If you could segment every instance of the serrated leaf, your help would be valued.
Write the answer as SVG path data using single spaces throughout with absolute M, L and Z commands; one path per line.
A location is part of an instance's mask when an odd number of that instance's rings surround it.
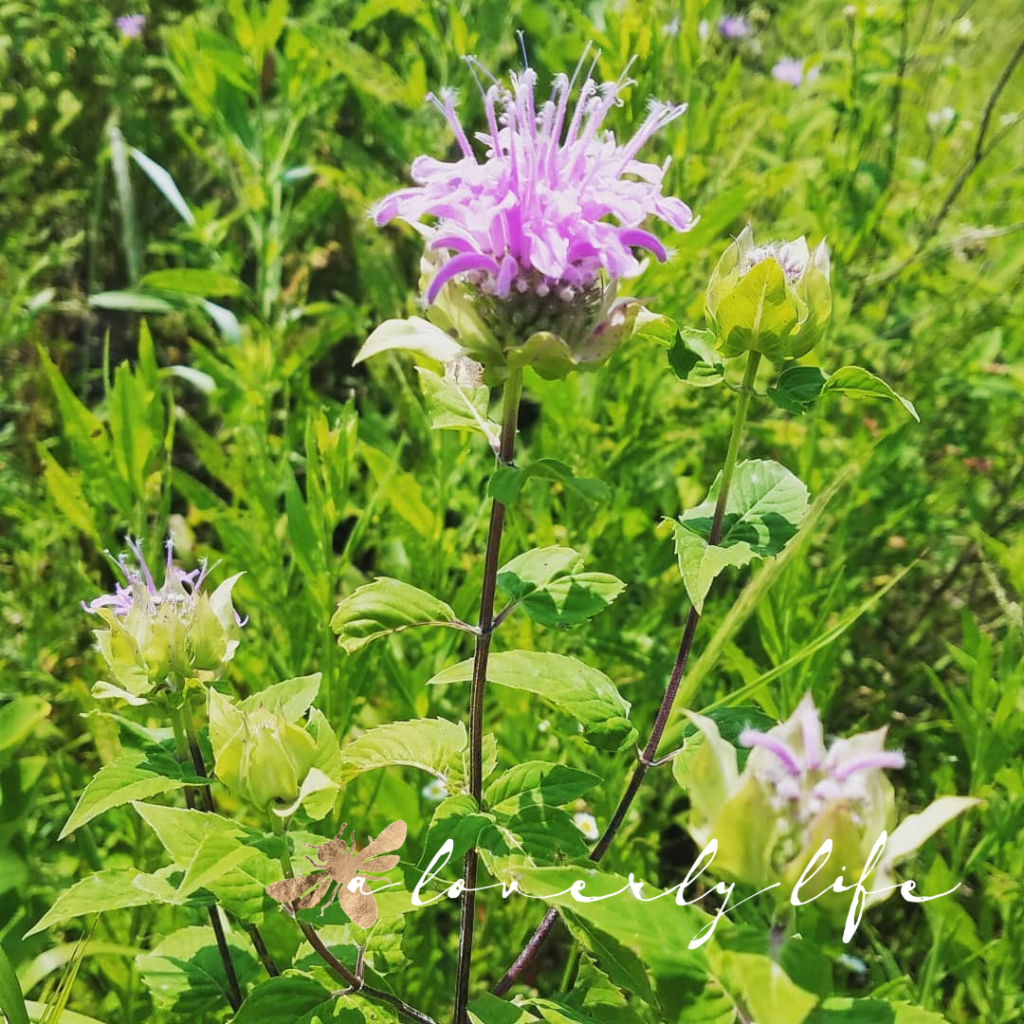
M 317 672 L 306 676 L 296 677 L 274 684 L 251 695 L 240 703 L 240 709 L 248 714 L 262 707 L 272 711 L 280 710 L 287 721 L 296 722 L 312 705 L 318 695 L 322 679 L 322 673 Z
M 525 552 L 498 570 L 497 585 L 511 596 L 538 624 L 557 627 L 578 624 L 599 613 L 617 598 L 626 585 L 610 574 L 582 572 L 582 556 L 571 549 L 562 547 L 548 547 Z
M 469 429 L 479 431 L 492 443 L 500 437 L 500 425 L 489 419 L 488 414 L 490 390 L 486 385 L 468 385 L 441 376 L 423 367 L 416 367 L 433 429 Z
M 444 602 L 413 586 L 394 579 L 382 577 L 358 588 L 340 602 L 331 620 L 331 628 L 338 636 L 339 645 L 348 653 L 355 653 L 374 641 L 390 634 L 423 625 L 453 625 L 459 621 L 452 608 Z
M 144 751 L 129 751 L 110 764 L 103 767 L 88 783 L 58 838 L 62 839 L 100 814 L 125 804 L 182 788 L 186 785 L 186 777 L 195 784 L 201 780 L 182 773 L 181 768 L 169 756 L 153 759 Z
M 126 869 L 117 868 L 100 871 L 81 880 L 59 894 L 51 907 L 31 930 L 25 933 L 25 938 L 45 929 L 56 922 L 91 914 L 160 902 L 175 902 L 175 889 L 162 874 L 145 875 L 132 868 Z
M 715 335 L 710 331 L 685 327 L 677 330 L 673 341 L 668 351 L 668 359 L 671 368 L 679 381 L 690 386 L 700 388 L 711 387 L 724 381 L 724 364 L 714 349 Z
M 677 557 L 688 595 L 697 611 L 702 612 L 704 600 L 713 581 L 726 566 L 744 566 L 755 558 L 777 555 L 795 533 L 807 509 L 808 493 L 805 485 L 784 467 L 771 461 L 749 460 L 736 465 L 727 500 L 719 544 L 715 547 L 708 544 L 714 511 L 721 485 L 721 473 L 713 484 L 704 502 L 683 514 L 674 525 Z
M 539 761 L 529 761 L 509 768 L 490 783 L 485 792 L 485 805 L 494 812 L 513 813 L 525 805 L 538 803 L 558 806 L 577 799 L 600 782 L 600 776 L 569 766 Z
M 882 399 L 899 403 L 916 421 L 920 422 L 920 418 L 913 403 L 899 395 L 894 389 L 883 380 L 860 367 L 848 366 L 836 370 L 824 383 L 822 393 L 836 391 L 854 398 Z
M 493 815 L 481 812 L 472 796 L 466 792 L 446 798 L 438 805 L 431 819 L 424 842 L 420 865 L 425 867 L 445 842 L 451 838 L 453 845 L 450 863 L 460 863 L 468 849 L 477 845 L 480 834 L 495 822 Z
M 767 396 L 779 407 L 796 415 L 803 415 L 813 406 L 826 382 L 827 376 L 819 367 L 791 366 L 784 370 L 779 376 L 774 386 L 767 389 Z
M 238 837 L 243 834 L 242 827 L 218 815 L 195 810 L 162 806 L 133 801 L 133 807 L 154 832 L 175 864 L 185 868 L 191 863 L 201 845 L 213 834 Z
M 747 1008 L 758 1024 L 802 1024 L 818 1002 L 817 996 L 799 987 L 772 958 L 764 955 L 711 946 L 707 954 L 709 964 L 715 976 L 736 1001 Z
M 331 1000 L 332 992 L 313 978 L 304 975 L 288 974 L 264 980 L 250 992 L 233 1018 L 231 1024 L 293 1024 L 298 1018 Z
M 347 743 L 342 752 L 345 779 L 351 778 L 365 771 L 396 765 L 405 765 L 426 771 L 444 781 L 453 762 L 460 761 L 468 742 L 465 725 L 436 717 L 381 725 L 368 731 L 356 739 Z
M 551 864 L 564 857 L 572 859 L 586 857 L 589 848 L 579 829 L 566 811 L 558 807 L 538 803 L 526 805 L 504 818 L 503 825 L 520 840 L 522 851 L 536 864 Z
M 603 749 L 618 750 L 635 740 L 636 731 L 628 720 L 630 705 L 621 696 L 609 677 L 573 658 L 553 653 L 530 651 L 510 651 L 491 655 L 488 666 L 487 679 L 493 684 L 536 694 L 579 721 L 585 738 L 591 744 Z M 471 681 L 473 663 L 470 659 L 442 671 L 428 681 L 433 685 Z
M 686 981 L 701 988 L 706 986 L 704 947 L 689 950 L 689 943 L 713 919 L 694 906 L 680 906 L 670 897 L 653 899 L 661 891 L 645 882 L 641 891 L 645 902 L 635 899 L 629 888 L 627 879 L 605 871 L 574 866 L 554 867 L 517 867 L 514 872 L 522 889 L 566 911 L 593 935 L 603 934 L 613 939 L 621 954 L 608 962 L 598 954 L 598 960 L 617 984 L 627 987 L 634 974 L 633 984 L 640 985 L 648 969 L 660 980 Z M 593 902 L 578 902 L 570 890 L 576 881 L 584 883 L 580 895 L 589 897 L 610 896 Z M 653 1001 L 649 984 L 646 991 L 637 990 L 642 999 Z
M 212 1008 L 227 1006 L 229 989 L 225 970 L 212 929 L 194 926 L 181 929 L 166 937 L 151 951 L 136 957 L 136 965 L 157 1006 L 178 1014 L 205 1017 Z M 227 937 L 232 962 L 240 985 L 244 987 L 257 975 L 259 967 L 247 942 L 234 934 L 228 932 Z
M 611 500 L 612 493 L 606 484 L 598 480 L 577 478 L 567 464 L 555 459 L 541 457 L 525 467 L 502 466 L 493 475 L 488 486 L 488 495 L 506 505 L 517 503 L 526 483 L 533 478 L 549 479 L 557 482 L 565 488 L 591 501 L 605 503 Z
M 282 877 L 280 866 L 255 846 L 245 845 L 236 837 L 220 833 L 213 833 L 204 838 L 186 869 L 178 890 L 178 900 L 183 901 L 200 889 L 209 890 L 229 913 L 244 921 L 261 921 L 266 886 Z

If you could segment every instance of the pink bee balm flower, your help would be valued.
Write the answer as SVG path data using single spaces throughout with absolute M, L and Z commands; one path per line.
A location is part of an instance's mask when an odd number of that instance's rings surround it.
M 603 124 L 629 80 L 599 85 L 588 75 L 574 104 L 569 103 L 574 83 L 564 74 L 556 76 L 549 99 L 537 102 L 535 72 L 531 68 L 511 77 L 509 90 L 495 82 L 484 93 L 487 129 L 476 137 L 486 146 L 479 158 L 458 118 L 452 91 L 429 97 L 450 125 L 462 156 L 452 164 L 421 155 L 410 169 L 416 186 L 393 193 L 375 206 L 374 217 L 379 226 L 397 217 L 417 226 L 442 261 L 426 292 L 432 304 L 446 283 L 460 277 L 482 295 L 521 304 L 521 297 L 561 303 L 587 302 L 603 275 L 612 280 L 637 276 L 643 267 L 634 250 L 646 250 L 662 261 L 668 257 L 663 243 L 643 225 L 652 216 L 683 233 L 693 225 L 692 212 L 680 199 L 663 195 L 662 186 L 668 162 L 660 166 L 638 160 L 639 152 L 655 133 L 683 114 L 685 107 L 652 102 L 647 116 L 631 139 L 621 145 Z M 429 227 L 418 223 L 426 216 L 436 219 Z

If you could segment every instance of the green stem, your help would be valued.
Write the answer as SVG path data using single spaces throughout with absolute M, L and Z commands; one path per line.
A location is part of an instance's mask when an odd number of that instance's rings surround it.
M 721 478 L 721 483 L 708 542 L 711 545 L 717 545 L 720 539 L 723 526 L 725 511 L 748 413 L 751 398 L 754 393 L 754 384 L 761 357 L 759 352 L 749 351 L 738 403 Z
M 227 997 L 233 1011 L 237 1011 L 242 1003 L 242 994 L 227 942 L 219 907 L 211 904 L 207 909 L 210 922 L 214 932 L 219 954 L 223 964 L 228 985 Z M 191 717 L 188 703 L 184 707 L 172 708 L 171 717 L 179 761 L 184 763 L 190 758 L 189 745 L 185 737 L 189 732 L 188 721 Z M 186 804 L 190 809 L 195 809 L 195 790 L 191 787 L 185 787 Z M 203 787 L 205 792 L 204 801 L 210 799 L 208 787 Z
M 470 793 L 478 807 L 482 800 L 482 755 L 484 702 L 490 646 L 495 624 L 494 606 L 500 549 L 506 510 L 501 502 L 493 500 L 486 544 L 480 606 L 475 647 L 470 702 L 469 729 L 470 760 L 469 783 Z M 464 861 L 462 906 L 461 907 L 454 1024 L 464 1024 L 468 1019 L 469 987 L 475 919 L 475 893 L 478 863 L 478 853 L 475 847 L 467 852 Z M 501 434 L 496 455 L 500 466 L 510 466 L 513 461 L 522 387 L 522 370 L 512 370 L 504 388 Z
M 641 754 L 627 788 L 602 835 L 589 856 L 592 861 L 600 862 L 616 837 L 649 771 L 657 762 L 657 751 L 666 727 L 687 666 L 700 616 L 695 607 L 691 607 L 666 690 L 647 744 Z M 718 544 L 722 533 L 725 510 L 737 460 L 761 355 L 750 350 L 740 393 L 709 536 L 709 544 Z M 558 919 L 558 909 L 551 907 L 521 952 L 492 991 L 497 995 L 504 995 L 519 978 L 531 963 Z

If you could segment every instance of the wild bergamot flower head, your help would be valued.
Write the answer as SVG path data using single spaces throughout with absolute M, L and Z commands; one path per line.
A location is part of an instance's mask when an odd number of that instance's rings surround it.
M 617 299 L 616 283 L 641 273 L 643 252 L 665 261 L 668 250 L 646 225 L 652 217 L 683 233 L 695 222 L 688 205 L 662 191 L 668 162 L 658 165 L 638 158 L 651 136 L 683 114 L 686 106 L 651 102 L 645 119 L 630 139 L 620 143 L 604 123 L 631 81 L 625 78 L 599 85 L 589 74 L 575 90 L 582 62 L 573 78 L 558 74 L 547 99 L 537 97 L 537 74 L 531 67 L 511 76 L 507 86 L 496 81 L 483 92 L 487 130 L 476 135 L 484 150 L 479 154 L 458 118 L 453 91 L 430 97 L 453 131 L 460 155 L 452 163 L 421 155 L 410 168 L 415 185 L 387 196 L 372 211 L 378 226 L 399 218 L 413 225 L 426 239 L 425 275 L 426 299 L 454 339 L 449 358 L 467 354 L 489 368 L 531 364 L 547 377 L 560 377 L 576 366 L 602 362 L 634 326 L 640 303 Z M 380 348 L 369 344 L 362 357 Z
M 806 695 L 787 720 L 766 731 L 743 729 L 738 738 L 739 746 L 751 749 L 742 772 L 738 769 L 737 749 L 722 737 L 714 720 L 704 716 L 689 714 L 700 735 L 674 762 L 675 777 L 686 787 L 692 804 L 688 828 L 696 842 L 704 846 L 717 839 L 718 845 L 711 870 L 734 881 L 759 886 L 779 884 L 775 895 L 785 902 L 816 854 L 829 843 L 828 866 L 810 894 L 824 890 L 841 872 L 848 881 L 860 876 L 883 832 L 889 840 L 870 877 L 878 887 L 869 897 L 868 906 L 887 898 L 897 862 L 913 854 L 933 832 L 977 801 L 968 798 L 941 797 L 919 814 L 909 816 L 896 825 L 895 792 L 885 772 L 903 768 L 906 760 L 901 752 L 886 749 L 885 727 L 825 744 L 822 724 L 810 694 Z M 843 900 L 830 894 L 814 904 L 827 913 L 846 906 Z
M 108 665 L 112 682 L 99 683 L 94 691 L 97 696 L 118 696 L 138 705 L 146 702 L 146 695 L 165 684 L 172 689 L 179 689 L 186 679 L 194 677 L 212 678 L 231 660 L 238 645 L 239 629 L 245 624 L 233 607 L 231 592 L 241 573 L 228 578 L 210 594 L 202 589 L 209 570 L 204 560 L 197 569 L 186 571 L 173 564 L 173 544 L 168 538 L 163 582 L 158 586 L 143 554 L 140 541 L 128 537 L 127 544 L 137 563 L 133 565 L 126 554 L 119 555 L 115 562 L 124 580 L 116 582 L 114 591 L 82 605 L 87 612 L 101 616 L 108 628 L 94 631 L 99 647 Z

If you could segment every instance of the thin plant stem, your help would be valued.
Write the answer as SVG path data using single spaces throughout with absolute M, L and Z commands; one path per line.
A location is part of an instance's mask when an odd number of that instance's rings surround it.
M 475 647 L 470 702 L 469 736 L 470 750 L 469 786 L 471 794 L 478 806 L 482 799 L 482 770 L 483 716 L 487 669 L 492 635 L 495 627 L 494 606 L 501 541 L 505 518 L 505 505 L 495 499 L 492 505 L 486 545 L 479 617 Z M 466 853 L 464 864 L 455 1005 L 453 1019 L 456 1024 L 464 1024 L 468 1019 L 469 986 L 475 918 L 475 892 L 478 864 L 478 851 L 473 847 Z M 497 455 L 499 466 L 511 465 L 513 461 L 522 385 L 522 372 L 514 369 L 504 386 L 502 423 Z
M 233 1011 L 237 1011 L 242 1003 L 242 994 L 227 942 L 219 907 L 214 903 L 208 907 L 208 915 L 225 972 L 228 987 L 226 995 Z M 176 745 L 179 759 L 184 762 L 190 757 L 189 746 L 185 736 L 188 731 L 186 723 L 190 717 L 187 703 L 185 707 L 172 709 L 171 716 Z M 191 787 L 185 787 L 185 800 L 189 809 L 196 809 L 195 790 Z M 202 802 L 209 798 L 208 792 Z M 209 787 L 201 787 L 207 791 Z
M 354 972 L 335 956 L 323 941 L 312 924 L 299 919 L 294 908 L 290 905 L 285 907 L 286 912 L 293 918 L 306 940 L 331 971 L 352 990 L 370 999 L 385 1003 L 391 1006 L 402 1016 L 419 1024 L 438 1024 L 433 1018 L 405 1002 L 391 993 L 365 985 L 363 978 L 363 961 L 364 951 L 361 946 L 357 955 L 357 968 Z M 281 841 L 280 863 L 286 878 L 295 878 L 289 849 L 285 823 L 276 814 L 270 813 L 273 832 Z
M 648 741 L 640 756 L 629 783 L 600 839 L 590 854 L 591 861 L 600 862 L 618 834 L 627 814 L 649 771 L 657 762 L 657 752 L 689 660 L 700 615 L 696 608 L 691 607 L 668 683 Z M 721 539 L 726 509 L 760 359 L 760 353 L 749 351 L 746 367 L 722 473 L 720 487 L 708 539 L 709 544 L 716 545 Z M 519 955 L 492 991 L 497 995 L 504 995 L 528 967 L 540 949 L 559 917 L 557 908 L 551 907 Z

